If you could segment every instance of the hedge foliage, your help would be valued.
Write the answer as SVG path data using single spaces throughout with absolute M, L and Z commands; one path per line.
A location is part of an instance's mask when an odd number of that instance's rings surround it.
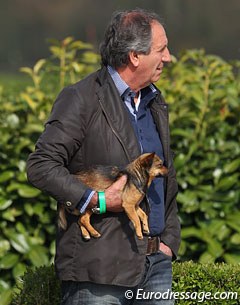
M 229 63 L 216 56 L 205 54 L 203 50 L 188 50 L 173 59 L 173 63 L 166 68 L 158 84 L 170 106 L 170 120 L 172 139 L 172 147 L 175 153 L 175 164 L 177 171 L 180 192 L 178 197 L 179 213 L 182 225 L 182 242 L 179 256 L 183 260 L 193 259 L 202 262 L 219 262 L 236 263 L 240 261 L 240 220 L 239 185 L 240 151 L 239 142 L 240 126 L 239 121 L 240 101 L 240 89 L 239 62 Z M 42 130 L 56 96 L 63 86 L 76 81 L 99 67 L 99 55 L 93 52 L 92 46 L 68 37 L 61 42 L 52 39 L 50 48 L 51 56 L 46 59 L 40 59 L 33 68 L 25 67 L 20 70 L 30 76 L 31 84 L 17 89 L 0 84 L 0 197 L 0 297 L 4 305 L 11 299 L 11 289 L 18 277 L 23 275 L 27 266 L 40 266 L 52 263 L 55 251 L 55 230 L 56 206 L 55 201 L 28 184 L 25 173 L 27 156 L 34 148 L 34 144 Z
M 180 190 L 178 197 L 182 227 L 182 240 L 180 255 L 185 259 L 196 259 L 202 262 L 224 261 L 229 263 L 240 262 L 240 144 L 240 123 L 239 119 L 240 107 L 240 76 L 239 72 L 240 62 L 236 62 L 231 64 L 216 56 L 205 54 L 203 50 L 194 51 L 190 50 L 185 53 L 172 65 L 168 68 L 158 84 L 170 105 L 170 117 L 172 141 L 172 147 L 176 155 L 174 163 L 176 168 Z
M 17 278 L 25 272 L 27 266 L 39 266 L 52 263 L 55 251 L 55 230 L 56 202 L 28 184 L 26 177 L 26 160 L 30 152 L 34 150 L 34 145 L 50 112 L 54 100 L 57 94 L 64 85 L 73 82 L 96 69 L 99 64 L 98 55 L 92 52 L 91 46 L 80 41 L 76 41 L 69 37 L 60 42 L 51 40 L 51 57 L 47 59 L 41 59 L 31 68 L 25 67 L 20 70 L 31 77 L 32 84 L 23 88 L 17 87 L 14 91 L 7 87 L 0 86 L 0 103 L 1 107 L 0 118 L 0 243 L 0 293 L 1 305 L 7 304 L 11 298 L 11 288 L 15 283 Z
M 213 305 L 226 304 L 240 304 L 240 289 L 239 285 L 240 281 L 240 264 L 233 265 L 227 264 L 205 264 L 195 263 L 191 262 L 179 263 L 177 262 L 173 264 L 173 291 L 176 297 L 175 304 L 185 305 L 196 304 L 209 304 Z M 60 291 L 60 282 L 56 279 L 53 265 L 49 267 L 40 267 L 33 269 L 28 269 L 24 275 L 21 282 L 18 283 L 18 287 L 15 292 L 12 305 L 59 305 L 61 292 Z

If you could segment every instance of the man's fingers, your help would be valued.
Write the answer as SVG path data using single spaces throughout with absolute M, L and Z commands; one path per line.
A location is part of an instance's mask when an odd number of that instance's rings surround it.
M 122 204 L 122 192 L 127 181 L 127 176 L 125 175 L 119 178 L 119 179 L 106 189 L 105 194 L 107 206 L 107 210 L 113 212 L 121 212 L 123 211 Z

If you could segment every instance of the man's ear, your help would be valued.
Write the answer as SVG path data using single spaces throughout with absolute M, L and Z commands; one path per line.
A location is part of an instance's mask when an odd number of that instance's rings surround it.
M 134 67 L 138 67 L 139 63 L 139 55 L 138 53 L 134 51 L 130 51 L 129 54 L 129 61 Z
M 154 157 L 155 155 L 154 151 L 153 153 L 150 153 L 145 156 L 141 161 L 141 164 L 147 168 L 150 168 L 152 166 Z

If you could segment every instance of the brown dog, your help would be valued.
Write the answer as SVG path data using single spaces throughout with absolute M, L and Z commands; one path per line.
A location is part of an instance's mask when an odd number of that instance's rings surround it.
M 163 166 L 162 160 L 154 153 L 145 153 L 140 156 L 122 170 L 115 166 L 103 167 L 105 166 L 98 166 L 89 170 L 80 172 L 76 174 L 76 177 L 87 186 L 97 191 L 104 191 L 112 184 L 123 175 L 127 175 L 127 181 L 122 192 L 122 206 L 124 210 L 133 224 L 138 238 L 142 239 L 143 237 L 140 220 L 141 220 L 144 234 L 149 234 L 148 219 L 147 215 L 139 206 L 145 195 L 147 190 L 155 176 L 163 176 L 167 174 L 167 168 Z M 81 215 L 78 209 L 75 209 L 71 214 L 80 215 L 78 222 L 84 239 L 89 240 L 91 236 L 97 238 L 101 236 L 100 233 L 93 228 L 90 222 L 90 218 L 93 213 L 91 209 L 87 209 L 85 213 Z M 65 212 L 66 208 L 61 204 L 59 212 L 59 225 L 62 229 L 66 229 L 67 225 Z

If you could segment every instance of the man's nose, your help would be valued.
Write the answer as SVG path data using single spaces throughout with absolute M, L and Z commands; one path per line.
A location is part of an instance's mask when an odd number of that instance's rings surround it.
M 164 51 L 162 58 L 162 61 L 167 62 L 171 62 L 171 55 L 168 48 L 167 47 Z

